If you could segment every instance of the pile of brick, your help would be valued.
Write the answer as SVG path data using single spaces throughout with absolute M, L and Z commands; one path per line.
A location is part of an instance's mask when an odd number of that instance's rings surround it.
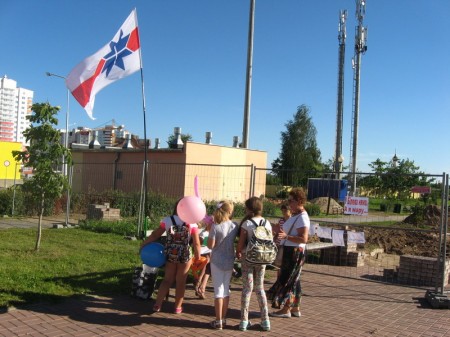
M 400 264 L 398 268 L 398 280 L 400 283 L 413 285 L 426 286 L 434 286 L 442 281 L 441 280 L 442 273 L 439 269 L 439 263 L 437 258 L 408 255 L 402 255 L 400 258 Z M 450 262 L 448 259 L 445 264 L 444 281 L 444 287 L 449 283 Z
M 109 203 L 105 203 L 102 205 L 90 204 L 88 207 L 87 213 L 86 215 L 86 219 L 103 220 L 108 220 L 112 221 L 119 220 L 121 219 L 120 214 L 120 209 L 110 208 L 110 204 Z
M 322 259 L 325 263 L 334 265 L 345 266 L 357 267 L 364 266 L 365 253 L 357 250 L 357 244 L 350 243 L 350 244 L 346 242 L 346 246 L 340 247 L 335 247 L 323 249 L 321 253 L 322 255 Z M 346 238 L 346 235 L 343 237 Z

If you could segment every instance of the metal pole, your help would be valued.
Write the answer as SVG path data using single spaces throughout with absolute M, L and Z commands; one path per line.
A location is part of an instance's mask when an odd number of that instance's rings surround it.
M 67 88 L 67 106 L 65 118 L 65 126 L 64 147 L 69 151 L 69 129 L 68 131 L 69 123 L 69 112 L 70 92 Z M 66 210 L 65 225 L 67 226 L 69 225 L 70 203 L 70 193 L 68 187 L 66 197 Z M 71 178 L 68 174 L 68 169 L 67 158 L 64 158 L 63 163 L 63 173 L 66 178 L 69 182 L 69 185 L 71 185 Z M 60 78 L 65 81 L 67 77 L 49 72 L 46 72 L 46 75 L 50 77 L 51 76 Z
M 354 79 L 353 93 L 354 97 L 353 108 L 352 140 L 351 153 L 351 157 L 352 183 L 351 187 L 353 196 L 357 195 L 356 179 L 357 171 L 357 157 L 358 135 L 359 112 L 360 96 L 360 83 L 361 61 L 361 55 L 367 51 L 367 28 L 363 26 L 363 21 L 365 13 L 365 6 L 366 4 L 365 0 L 357 0 L 356 5 L 356 17 L 358 21 L 358 25 L 355 31 L 355 45 L 354 68 Z
M 12 214 L 10 215 L 14 216 L 15 204 L 16 188 L 16 182 L 17 168 L 17 164 L 18 166 L 17 162 L 16 162 L 14 174 L 14 185 L 13 192 L 12 209 Z
M 66 199 L 66 212 L 65 225 L 68 226 L 69 224 L 70 206 L 71 198 L 70 191 L 72 187 L 73 170 L 73 166 L 68 169 L 68 175 L 67 175 L 69 186 L 68 190 L 67 188 Z
M 358 134 L 359 119 L 360 89 L 360 71 L 361 53 L 357 53 L 357 59 L 355 63 L 355 76 L 354 80 L 355 82 L 354 105 L 353 131 L 352 156 L 352 188 L 353 196 L 356 196 L 356 182 L 357 160 Z
M 442 180 L 442 184 L 441 201 L 442 199 L 441 208 L 440 230 L 439 233 L 439 250 L 438 263 L 440 280 L 438 285 L 437 283 L 435 289 L 436 294 L 443 295 L 445 287 L 445 277 L 446 255 L 446 242 L 448 219 L 448 201 L 449 193 L 448 186 L 449 182 L 448 178 L 448 174 L 443 173 Z
M 253 49 L 254 21 L 255 5 L 255 0 L 250 0 L 250 9 L 249 26 L 248 39 L 247 62 L 246 80 L 245 103 L 244 112 L 243 131 L 243 135 L 242 148 L 248 148 L 249 142 L 249 124 L 250 114 L 251 92 L 252 69 Z
M 346 30 L 346 26 L 347 10 L 341 10 L 339 16 L 339 31 L 338 38 L 339 42 L 338 65 L 338 86 L 337 109 L 336 141 L 335 148 L 334 169 L 337 173 L 337 179 L 340 179 L 340 175 L 341 165 L 340 159 L 342 159 L 342 143 L 343 121 L 343 112 L 344 90 L 344 75 L 345 53 Z

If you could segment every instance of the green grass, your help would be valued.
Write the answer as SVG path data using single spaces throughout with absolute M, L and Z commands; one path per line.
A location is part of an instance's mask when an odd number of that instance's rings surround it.
M 129 294 L 131 287 L 132 273 L 135 267 L 141 264 L 138 252 L 140 241 L 125 240 L 122 236 L 112 234 L 96 233 L 79 229 L 43 229 L 40 250 L 35 253 L 36 229 L 9 229 L 0 231 L 0 308 L 16 305 L 33 303 L 41 301 L 58 301 L 68 297 L 87 294 L 107 295 L 114 294 Z

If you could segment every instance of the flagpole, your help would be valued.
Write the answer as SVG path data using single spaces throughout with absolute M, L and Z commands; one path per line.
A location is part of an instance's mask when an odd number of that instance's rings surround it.
M 146 213 L 148 208 L 147 207 L 147 185 L 148 165 L 148 161 L 147 157 L 148 151 L 148 143 L 146 131 L 146 103 L 145 99 L 144 80 L 143 68 L 142 55 L 142 46 L 140 45 L 139 51 L 141 82 L 143 113 L 144 137 L 145 150 L 144 148 L 144 196 L 143 200 L 144 210 L 144 214 L 143 221 L 145 222 Z M 135 17 L 136 26 L 139 27 L 137 15 L 137 10 L 136 7 L 134 11 Z M 147 233 L 143 233 L 144 239 Z M 139 44 L 141 44 L 139 36 Z M 139 29 L 138 32 L 139 34 Z

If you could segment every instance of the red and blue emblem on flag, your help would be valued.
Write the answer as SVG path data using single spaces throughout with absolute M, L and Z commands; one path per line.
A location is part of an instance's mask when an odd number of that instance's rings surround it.
M 140 49 L 139 37 L 135 10 L 134 9 L 111 41 L 96 53 L 86 58 L 75 67 L 66 78 L 66 85 L 75 98 L 86 111 L 90 118 L 94 120 L 93 111 L 95 96 L 99 91 L 108 85 L 137 71 L 141 68 Z

